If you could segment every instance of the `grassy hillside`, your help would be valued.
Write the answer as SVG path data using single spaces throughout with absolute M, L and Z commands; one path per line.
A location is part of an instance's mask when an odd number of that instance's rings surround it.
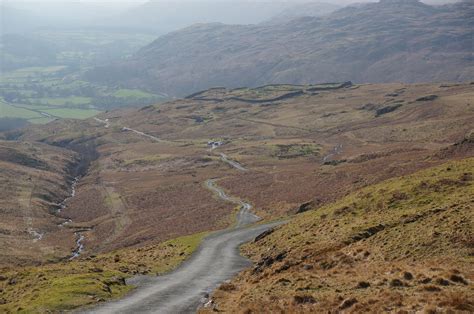
M 405 312 L 423 311 L 430 312 L 449 311 L 474 312 L 473 272 L 472 265 L 474 261 L 474 212 L 472 206 L 474 202 L 474 158 L 469 158 L 421 171 L 409 176 L 391 179 L 351 194 L 333 203 L 312 210 L 298 216 L 266 237 L 244 246 L 241 250 L 256 263 L 254 267 L 243 273 L 230 283 L 221 286 L 213 296 L 218 308 L 227 312 L 242 311 L 248 313 L 258 312 L 263 308 L 272 312 L 312 312 L 345 310 L 349 311 L 378 313 L 395 310 Z
M 90 305 L 110 299 L 119 297 L 131 290 L 134 286 L 126 285 L 125 279 L 137 274 L 159 274 L 167 272 L 175 268 L 183 261 L 188 258 L 198 246 L 205 234 L 204 233 L 179 238 L 162 243 L 139 248 L 120 250 L 79 260 L 48 264 L 42 266 L 11 269 L 7 268 L 1 269 L 0 282 L 0 313 L 48 313 L 69 310 L 82 306 Z

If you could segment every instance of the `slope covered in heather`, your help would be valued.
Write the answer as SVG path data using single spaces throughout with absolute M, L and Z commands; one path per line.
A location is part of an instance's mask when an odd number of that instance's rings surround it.
M 393 179 L 363 189 L 326 206 L 317 207 L 297 217 L 287 224 L 245 246 L 242 251 L 255 262 L 255 266 L 241 274 L 231 282 L 222 285 L 214 295 L 214 309 L 225 309 L 226 313 L 241 310 L 247 313 L 257 313 L 263 308 L 271 312 L 312 313 L 326 311 L 345 311 L 363 313 L 371 312 L 376 313 L 399 311 L 415 312 L 420 311 L 452 311 L 467 313 L 474 311 L 473 273 L 474 251 L 473 235 L 474 225 L 474 190 L 473 179 L 474 159 L 470 158 L 461 161 L 451 162 L 407 176 Z

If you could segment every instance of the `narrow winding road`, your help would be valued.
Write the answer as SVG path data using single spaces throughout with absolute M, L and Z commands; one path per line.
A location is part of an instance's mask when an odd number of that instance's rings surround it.
M 159 138 L 148 134 L 137 130 L 126 127 L 123 127 L 122 130 L 125 131 L 129 131 L 137 134 L 141 136 L 146 137 L 153 140 L 158 142 L 162 142 L 163 141 Z
M 243 171 L 243 172 L 248 170 L 245 168 L 239 163 L 233 160 L 229 159 L 229 158 L 226 154 L 222 153 L 220 153 L 221 157 L 221 160 L 226 163 L 227 163 L 238 170 Z
M 156 277 L 150 276 L 137 276 L 127 281 L 127 284 L 138 286 L 133 292 L 124 298 L 116 301 L 105 303 L 97 307 L 81 312 L 85 313 L 174 313 L 195 313 L 199 307 L 208 301 L 209 294 L 219 286 L 224 281 L 231 278 L 242 270 L 251 265 L 250 261 L 240 255 L 239 249 L 240 245 L 253 239 L 264 231 L 283 223 L 279 222 L 257 225 L 251 225 L 261 219 L 251 212 L 252 206 L 237 198 L 229 196 L 216 184 L 216 180 L 209 180 L 204 183 L 208 189 L 212 191 L 220 198 L 225 201 L 240 205 L 236 225 L 232 228 L 216 232 L 205 238 L 191 258 L 182 264 L 174 271 L 165 275 Z M 236 169 L 243 172 L 248 170 L 237 162 L 228 158 L 226 154 L 220 153 L 221 159 Z M 130 131 L 159 142 L 163 140 L 150 135 L 124 126 L 123 131 Z M 106 120 L 97 120 L 105 125 Z
M 251 212 L 252 206 L 248 203 L 242 201 L 236 198 L 230 197 L 220 188 L 216 185 L 215 180 L 207 180 L 206 183 L 206 187 L 217 194 L 220 198 L 224 200 L 241 206 L 238 214 L 237 219 L 236 228 L 242 227 L 259 221 L 261 218 Z
M 126 297 L 120 300 L 104 304 L 84 313 L 194 313 L 206 301 L 209 294 L 217 288 L 219 284 L 232 277 L 245 268 L 250 266 L 251 262 L 240 255 L 239 249 L 240 245 L 253 239 L 258 235 L 272 227 L 279 225 L 281 222 L 250 226 L 249 225 L 261 219 L 251 212 L 251 205 L 235 198 L 226 195 L 224 191 L 216 185 L 215 180 L 208 180 L 205 185 L 223 200 L 241 205 L 241 208 L 237 217 L 237 223 L 236 227 L 215 233 L 205 238 L 198 249 L 189 260 L 185 262 L 176 270 L 166 275 L 157 277 L 145 276 L 136 277 L 126 282 L 137 286 L 136 290 Z

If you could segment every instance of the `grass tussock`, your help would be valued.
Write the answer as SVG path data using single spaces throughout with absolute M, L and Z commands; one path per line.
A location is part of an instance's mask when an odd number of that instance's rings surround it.
M 256 263 L 253 269 L 244 272 L 231 282 L 237 289 L 230 291 L 221 289 L 215 292 L 214 299 L 218 308 L 231 312 L 235 309 L 245 308 L 250 312 L 257 312 L 263 308 L 272 311 L 311 313 L 323 311 L 381 312 L 400 311 L 415 312 L 430 309 L 472 312 L 474 297 L 472 287 L 474 276 L 472 269 L 474 250 L 472 243 L 474 215 L 472 204 L 474 200 L 474 182 L 473 177 L 474 157 L 421 171 L 412 175 L 392 179 L 357 191 L 333 203 L 298 215 L 289 223 L 263 238 L 243 246 L 242 251 Z

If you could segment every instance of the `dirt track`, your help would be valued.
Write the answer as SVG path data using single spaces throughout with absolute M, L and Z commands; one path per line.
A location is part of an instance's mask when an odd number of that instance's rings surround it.
M 215 233 L 205 238 L 198 249 L 189 260 L 184 263 L 176 270 L 166 275 L 157 277 L 145 276 L 137 276 L 126 282 L 138 287 L 132 293 L 123 299 L 104 304 L 96 308 L 85 311 L 83 313 L 193 313 L 206 302 L 209 294 L 221 283 L 230 278 L 251 264 L 248 260 L 241 256 L 239 250 L 240 245 L 251 240 L 263 232 L 281 223 L 273 223 L 248 227 L 261 219 L 251 212 L 252 206 L 240 199 L 229 196 L 216 184 L 215 180 L 209 180 L 204 183 L 208 189 L 214 192 L 217 196 L 225 201 L 240 205 L 240 209 L 237 215 L 235 227 Z M 221 160 L 240 171 L 248 171 L 241 164 L 228 158 L 225 154 L 221 153 Z M 136 130 L 125 127 L 121 130 L 129 131 L 156 141 L 161 141 L 161 139 Z M 105 121 L 96 119 L 96 121 L 105 123 Z

